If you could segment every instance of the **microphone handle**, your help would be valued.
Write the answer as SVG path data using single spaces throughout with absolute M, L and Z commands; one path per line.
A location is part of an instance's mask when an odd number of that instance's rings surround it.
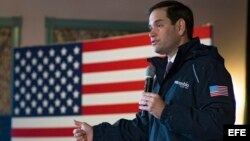
M 144 90 L 144 92 L 152 92 L 153 80 L 153 78 L 151 77 L 147 77 L 145 81 Z M 141 112 L 141 116 L 144 117 L 145 117 L 146 113 L 146 111 L 142 110 Z
M 147 77 L 145 81 L 144 92 L 152 92 L 153 80 L 153 78 L 151 77 Z

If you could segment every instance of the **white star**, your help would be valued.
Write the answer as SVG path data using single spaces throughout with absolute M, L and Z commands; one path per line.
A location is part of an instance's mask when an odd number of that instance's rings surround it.
M 74 49 L 74 54 L 79 54 L 80 53 L 80 49 L 77 45 Z
M 26 79 L 26 81 L 25 82 L 27 87 L 29 87 L 31 84 L 31 80 L 30 79 Z
M 15 86 L 18 87 L 20 86 L 20 81 L 19 80 L 15 80 Z
M 36 80 L 37 76 L 37 73 L 36 72 L 32 72 L 31 77 L 33 80 Z
M 40 72 L 44 71 L 43 70 L 43 65 L 39 64 L 37 67 L 37 70 Z
M 61 51 L 62 56 L 65 56 L 67 53 L 67 49 L 65 48 L 64 47 Z
M 72 92 L 73 86 L 70 84 L 67 85 L 67 90 L 68 92 Z
M 67 78 L 63 77 L 61 79 L 61 84 L 65 85 L 66 83 L 66 79 Z
M 55 62 L 58 64 L 62 63 L 61 62 L 61 58 L 62 57 L 58 56 L 55 58 Z
M 70 99 L 67 99 L 66 103 L 67 101 L 67 106 L 70 106 L 68 107 L 72 106 L 73 100 L 69 98 Z
M 80 79 L 78 78 L 80 77 L 76 76 L 73 78 L 74 84 L 78 84 Z
M 49 52 L 50 57 L 54 57 L 55 54 L 55 50 L 54 49 L 50 49 Z
M 73 111 L 74 113 L 78 113 L 79 111 L 79 106 L 75 105 L 73 107 Z
M 54 107 L 52 106 L 50 106 L 48 110 L 49 110 L 49 114 L 53 114 L 54 112 Z
M 61 96 L 60 94 L 61 98 L 61 99 L 65 99 L 66 97 L 66 92 L 65 91 L 61 92 Z
M 32 110 L 28 107 L 25 108 L 25 113 L 26 115 L 30 115 L 31 111 Z
M 43 100 L 42 104 L 44 105 L 42 106 L 46 108 L 48 106 L 48 102 L 45 98 L 45 100 Z
M 37 108 L 37 113 L 40 114 L 42 114 L 43 110 L 40 106 Z
M 54 99 L 55 95 L 53 92 L 50 92 L 49 95 L 49 99 L 52 100 Z
M 15 108 L 14 113 L 15 111 L 15 115 L 19 115 L 20 113 L 20 112 L 19 108 Z
M 58 78 L 60 78 L 61 74 L 61 72 L 57 70 L 55 73 L 55 77 Z
M 31 107 L 34 108 L 37 106 L 37 102 L 34 100 L 32 100 L 31 103 Z
M 49 75 L 50 74 L 46 71 L 43 72 L 43 77 L 44 79 L 48 79 Z
M 43 91 L 44 93 L 48 93 L 48 86 L 46 85 L 43 86 Z
M 32 60 L 32 64 L 34 67 L 37 63 L 37 60 L 38 59 L 34 58 Z
M 20 54 L 21 53 L 17 52 L 15 54 L 15 59 L 18 60 L 20 59 Z
M 20 103 L 20 107 L 23 108 L 24 108 L 26 104 L 25 101 L 22 100 Z
M 20 63 L 21 61 L 21 66 L 25 66 L 26 64 L 26 60 L 25 59 L 21 59 Z
M 20 93 L 23 94 L 27 93 L 26 92 L 26 88 L 22 86 L 20 89 Z
M 79 69 L 79 68 L 80 65 L 78 61 L 75 61 L 73 65 L 75 69 Z
M 17 93 L 16 92 L 14 99 L 15 97 L 15 101 L 18 101 L 20 99 L 20 95 Z
M 20 67 L 18 66 L 15 67 L 15 72 L 18 73 L 20 72 Z
M 54 78 L 50 78 L 49 81 L 49 85 L 54 85 L 55 81 Z
M 37 99 L 40 100 L 42 100 L 43 96 L 42 93 L 38 93 L 37 95 Z
M 20 96 L 17 92 L 14 97 L 15 101 L 19 101 L 20 100 Z
M 31 72 L 31 67 L 32 66 L 28 65 L 26 67 L 26 72 L 29 73 Z
M 67 76 L 70 77 L 72 77 L 73 73 L 73 72 L 70 68 L 67 72 Z
M 59 99 L 56 99 L 54 103 L 56 107 L 59 107 L 61 103 Z
M 67 65 L 64 61 L 61 65 L 61 70 L 66 70 L 67 66 Z
M 32 94 L 29 93 L 25 94 L 25 98 L 27 102 L 28 101 L 31 99 L 31 95 Z
M 51 63 L 49 66 L 49 70 L 52 71 L 54 71 L 55 67 L 55 65 Z
M 27 51 L 26 53 L 26 57 L 27 59 L 31 58 L 31 54 L 32 55 L 30 51 Z
M 31 88 L 31 92 L 34 94 L 36 94 L 37 90 L 37 87 L 33 86 Z
M 27 77 L 26 76 L 25 73 L 21 73 L 20 77 L 22 81 L 23 80 Z
M 78 98 L 79 98 L 79 92 L 75 90 L 73 93 L 73 95 L 75 99 Z
M 67 62 L 70 63 L 74 62 L 73 61 L 73 59 L 72 55 L 69 55 L 67 58 Z
M 44 51 L 40 50 L 38 52 L 38 57 L 41 58 L 43 57 L 43 52 Z
M 55 87 L 55 90 L 57 93 L 61 91 L 61 86 L 57 84 Z
M 41 86 L 43 85 L 43 79 L 39 78 L 37 81 L 38 85 Z
M 64 105 L 60 107 L 60 112 L 63 114 L 67 113 L 66 112 L 66 107 Z
M 49 61 L 48 57 L 44 57 L 43 60 L 43 64 L 46 65 L 47 65 Z

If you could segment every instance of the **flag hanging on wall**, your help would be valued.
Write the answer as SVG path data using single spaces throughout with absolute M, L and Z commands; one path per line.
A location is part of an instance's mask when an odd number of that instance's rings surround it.
M 148 33 L 132 35 L 95 40 L 86 41 L 82 43 L 75 43 L 19 48 L 14 49 L 13 62 L 14 62 L 13 71 L 13 85 L 12 128 L 12 141 L 54 141 L 52 140 L 63 141 L 74 140 L 72 132 L 74 127 L 74 120 L 85 121 L 93 125 L 104 121 L 112 123 L 121 118 L 131 119 L 135 117 L 135 114 L 138 110 L 138 101 L 144 88 L 145 69 L 148 64 L 145 58 L 156 56 L 151 45 Z M 208 45 L 212 45 L 212 28 L 209 24 L 208 26 L 195 27 L 194 36 L 201 37 L 201 42 Z

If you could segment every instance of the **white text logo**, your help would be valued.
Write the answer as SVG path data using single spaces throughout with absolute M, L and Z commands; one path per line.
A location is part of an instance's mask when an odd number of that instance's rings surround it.
M 174 83 L 178 85 L 182 88 L 188 89 L 189 87 L 189 86 L 188 82 L 181 82 L 176 80 Z

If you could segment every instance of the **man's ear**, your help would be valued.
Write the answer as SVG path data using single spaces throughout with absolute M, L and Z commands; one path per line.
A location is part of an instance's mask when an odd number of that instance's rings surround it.
M 181 18 L 176 22 L 176 25 L 177 31 L 180 36 L 183 36 L 184 35 L 186 31 L 186 27 L 185 20 Z

